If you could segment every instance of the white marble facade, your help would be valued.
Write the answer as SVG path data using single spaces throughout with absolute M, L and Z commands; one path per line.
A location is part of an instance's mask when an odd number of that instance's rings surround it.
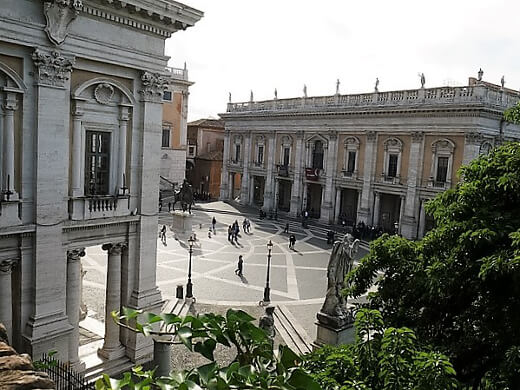
M 228 104 L 226 113 L 220 114 L 225 121 L 226 132 L 220 196 L 221 200 L 238 200 L 241 204 L 261 207 L 267 212 L 286 212 L 298 218 L 305 210 L 325 224 L 338 223 L 345 218 L 349 224 L 360 222 L 390 231 L 395 229 L 408 238 L 422 237 L 433 221 L 425 213 L 424 202 L 446 189 L 454 186 L 458 180 L 457 169 L 502 141 L 520 139 L 520 127 L 502 121 L 502 112 L 520 99 L 520 93 L 471 77 L 466 87 L 445 87 L 348 95 L 279 99 Z
M 12 344 L 21 352 L 29 352 L 35 359 L 51 350 L 57 350 L 59 359 L 79 368 L 78 351 L 78 326 L 81 295 L 81 261 L 85 247 L 100 245 L 106 250 L 108 265 L 106 303 L 107 310 L 117 310 L 123 305 L 138 309 L 155 310 L 161 307 L 162 299 L 156 283 L 156 240 L 162 117 L 162 95 L 173 79 L 165 69 L 168 59 L 164 54 L 164 41 L 175 32 L 191 26 L 203 16 L 201 12 L 171 0 L 102 1 L 98 0 L 2 0 L 0 10 L 0 154 L 2 194 L 0 205 L 0 321 L 6 324 Z M 103 346 L 98 355 L 107 358 L 126 356 L 138 363 L 149 360 L 153 351 L 151 341 L 121 330 L 108 318 Z

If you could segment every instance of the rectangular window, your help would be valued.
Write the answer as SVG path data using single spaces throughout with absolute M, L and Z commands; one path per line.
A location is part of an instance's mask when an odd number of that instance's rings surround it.
M 285 147 L 284 149 L 283 158 L 283 164 L 284 166 L 288 166 L 290 161 L 290 149 L 289 147 Z
M 354 151 L 350 151 L 348 152 L 347 163 L 347 172 L 352 173 L 355 171 L 356 152 Z
M 241 161 L 240 160 L 240 145 L 238 144 L 236 145 L 235 146 L 235 162 Z
M 258 164 L 263 164 L 263 158 L 264 150 L 264 146 L 258 146 L 258 153 L 257 160 Z
M 398 154 L 390 154 L 389 156 L 388 169 L 387 176 L 392 178 L 397 176 Z
M 85 190 L 87 195 L 105 195 L 109 193 L 109 173 L 110 151 L 110 140 L 111 134 L 107 132 L 86 131 L 86 153 L 85 176 Z
M 163 96 L 163 101 L 166 101 L 171 102 L 172 100 L 172 92 L 170 91 L 164 91 Z
M 189 156 L 194 156 L 195 154 L 195 147 L 193 146 L 189 146 L 188 151 Z
M 438 157 L 437 164 L 437 166 L 436 181 L 440 183 L 445 183 L 447 179 L 448 166 L 448 162 L 449 158 L 447 157 Z
M 171 147 L 170 146 L 170 138 L 171 128 L 168 126 L 164 126 L 162 132 L 162 142 L 161 146 L 165 148 Z

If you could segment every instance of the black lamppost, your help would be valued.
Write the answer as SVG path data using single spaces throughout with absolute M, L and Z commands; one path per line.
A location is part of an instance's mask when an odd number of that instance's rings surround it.
M 269 287 L 270 273 L 271 253 L 273 246 L 273 244 L 270 239 L 268 243 L 267 242 L 268 253 L 267 260 L 268 258 L 267 265 L 266 286 L 265 285 L 264 292 L 264 296 L 263 303 L 267 305 L 270 301 L 270 285 Z
M 189 249 L 189 262 L 188 275 L 188 279 L 186 291 L 186 298 L 193 298 L 192 290 L 193 284 L 192 286 L 191 275 L 192 256 L 193 250 L 193 245 L 195 241 L 192 236 L 188 239 Z

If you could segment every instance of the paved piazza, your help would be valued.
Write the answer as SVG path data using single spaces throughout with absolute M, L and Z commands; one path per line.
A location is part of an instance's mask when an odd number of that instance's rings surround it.
M 259 220 L 256 214 L 243 214 L 230 205 L 220 202 L 213 202 L 199 205 L 202 210 L 194 210 L 193 228 L 198 240 L 193 249 L 192 268 L 193 293 L 198 303 L 228 306 L 257 306 L 263 295 L 266 279 L 267 255 L 267 244 L 270 239 L 274 245 L 272 252 L 270 285 L 272 303 L 285 305 L 305 329 L 313 336 L 315 315 L 323 302 L 327 286 L 326 272 L 331 246 L 326 243 L 326 230 L 318 227 L 303 229 L 297 222 L 290 222 L 290 232 L 295 234 L 297 240 L 294 251 L 288 248 L 288 234 L 283 233 L 285 221 Z M 165 300 L 174 298 L 176 285 L 186 285 L 189 254 L 186 244 L 176 240 L 170 228 L 172 218 L 167 211 L 160 214 L 158 231 L 163 224 L 168 226 L 167 239 L 164 245 L 158 237 L 157 248 L 157 282 Z M 89 308 L 89 315 L 99 320 L 103 320 L 104 305 L 106 270 L 106 253 L 99 247 L 87 248 L 87 254 L 83 262 L 86 272 L 83 296 Z M 241 233 L 236 246 L 227 240 L 227 227 L 235 221 L 239 222 Z M 234 274 L 239 255 L 243 255 L 244 261 L 243 278 Z M 242 229 L 242 222 L 245 216 L 251 220 L 251 233 L 246 235 Z M 216 234 L 208 238 L 208 232 L 213 215 L 217 219 Z M 357 259 L 366 254 L 366 250 L 360 249 Z

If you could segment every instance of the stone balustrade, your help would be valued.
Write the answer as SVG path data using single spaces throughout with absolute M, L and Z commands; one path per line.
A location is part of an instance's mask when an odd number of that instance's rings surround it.
M 520 99 L 520 94 L 510 90 L 506 91 L 499 88 L 493 88 L 487 85 L 475 85 L 477 86 L 444 87 L 370 93 L 360 94 L 307 97 L 261 101 L 254 101 L 238 103 L 228 103 L 227 112 L 276 111 L 301 111 L 318 110 L 326 108 L 341 108 L 375 106 L 402 106 L 425 105 L 462 104 L 480 103 L 503 108 L 509 107 L 517 103 Z
M 174 79 L 178 79 L 186 81 L 188 81 L 188 69 L 170 67 L 166 67 L 165 69 L 167 73 L 171 75 Z

